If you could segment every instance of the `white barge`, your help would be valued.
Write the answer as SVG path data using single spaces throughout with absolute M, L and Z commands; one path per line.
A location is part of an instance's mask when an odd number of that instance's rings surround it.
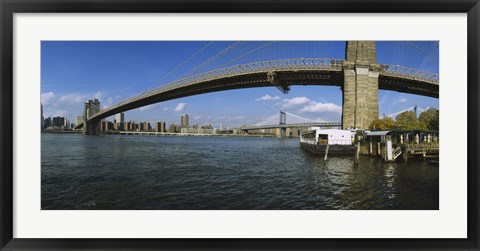
M 331 129 L 322 129 L 319 127 L 312 127 L 307 131 L 303 133 L 300 138 L 300 146 L 304 149 L 309 151 L 315 154 L 324 154 L 326 159 L 328 155 L 347 155 L 354 156 L 356 148 L 354 144 L 354 139 L 355 133 L 349 130 Z

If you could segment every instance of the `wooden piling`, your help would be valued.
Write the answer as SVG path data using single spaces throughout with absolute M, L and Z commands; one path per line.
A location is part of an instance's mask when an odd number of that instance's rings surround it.
M 325 152 L 324 160 L 327 160 L 328 157 L 329 145 L 327 144 Z
M 360 150 L 360 142 L 357 142 L 357 145 L 354 158 L 354 163 L 357 164 L 358 162 Z

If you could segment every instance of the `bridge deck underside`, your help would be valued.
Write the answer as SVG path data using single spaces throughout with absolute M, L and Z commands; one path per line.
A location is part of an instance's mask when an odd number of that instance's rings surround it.
M 273 83 L 268 80 L 267 73 L 254 73 L 219 79 L 192 84 L 179 87 L 169 90 L 162 91 L 114 108 L 103 111 L 91 117 L 90 120 L 98 120 L 125 111 L 156 103 L 179 98 L 201 94 L 226 90 L 230 90 L 246 88 L 285 86 L 296 85 L 332 85 L 341 86 L 343 82 L 343 74 L 338 71 L 304 71 L 300 72 L 296 71 L 276 72 L 276 76 Z
M 420 95 L 437 98 L 439 97 L 439 85 L 431 83 L 418 81 L 413 79 L 402 78 L 389 76 L 379 75 L 379 89 L 388 90 Z
M 326 85 L 343 87 L 344 78 L 343 71 L 339 70 L 291 70 L 289 71 L 275 71 L 275 77 L 269 79 L 268 72 L 261 72 L 244 74 L 195 83 L 187 84 L 173 88 L 156 91 L 133 100 L 127 103 L 118 105 L 102 111 L 89 118 L 89 121 L 98 121 L 104 118 L 126 111 L 156 103 L 189 96 L 226 90 L 261 87 L 286 87 L 294 85 Z M 438 84 L 434 84 L 415 80 L 389 76 L 379 75 L 379 89 L 383 89 L 429 96 L 438 98 L 439 89 Z

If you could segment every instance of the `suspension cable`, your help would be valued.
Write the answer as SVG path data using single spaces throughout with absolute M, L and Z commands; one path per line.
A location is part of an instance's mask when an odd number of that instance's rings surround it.
M 180 79 L 190 75 L 204 67 L 227 53 L 245 42 L 240 42 L 240 41 L 235 43 L 211 57 L 204 62 L 192 69 L 181 77 L 180 78 Z
M 412 43 L 408 41 L 405 41 L 405 42 L 421 52 L 428 57 L 434 60 L 438 63 L 438 59 L 433 57 L 425 51 L 420 48 Z
M 223 67 L 243 57 L 248 55 L 265 47 L 271 44 L 275 43 L 275 41 L 271 41 L 273 42 L 270 42 L 266 44 L 261 45 L 261 46 L 254 49 L 235 58 L 220 66 L 219 68 Z
M 320 122 L 312 119 L 309 119 L 298 116 L 294 114 L 288 113 L 290 112 L 284 112 L 287 114 L 294 117 L 298 118 L 302 120 L 314 122 Z
M 213 40 L 206 45 L 200 49 L 196 52 L 190 57 L 183 62 L 171 71 L 155 82 L 158 83 L 159 83 L 166 78 L 177 71 L 178 70 L 184 65 L 187 63 L 200 53 L 211 45 L 211 44 L 215 42 Z

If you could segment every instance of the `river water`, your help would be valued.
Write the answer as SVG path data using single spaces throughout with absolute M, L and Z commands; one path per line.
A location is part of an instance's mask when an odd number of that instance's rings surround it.
M 425 161 L 410 161 L 406 163 L 387 163 L 372 157 L 362 156 L 356 166 L 352 157 L 330 158 L 324 162 L 323 156 L 316 156 L 300 148 L 298 139 L 216 137 L 172 137 L 115 135 L 89 136 L 74 134 L 42 134 L 41 157 L 41 189 L 42 209 L 118 209 L 125 210 L 154 209 L 238 209 L 242 210 L 257 209 L 439 209 L 439 167 L 429 166 Z

